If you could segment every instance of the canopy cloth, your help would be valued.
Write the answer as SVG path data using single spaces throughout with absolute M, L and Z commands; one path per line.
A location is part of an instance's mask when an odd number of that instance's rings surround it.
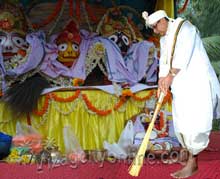
M 117 142 L 118 139 L 125 125 L 126 121 L 136 114 L 140 112 L 144 105 L 145 101 L 139 101 L 131 98 L 118 109 L 114 110 L 115 106 L 120 99 L 114 95 L 113 95 L 100 90 L 81 90 L 81 95 L 75 100 L 71 102 L 59 102 L 51 99 L 46 113 L 42 116 L 38 116 L 35 114 L 30 114 L 31 125 L 41 133 L 44 138 L 55 139 L 56 142 L 61 152 L 65 151 L 63 135 L 63 127 L 68 126 L 73 130 L 79 142 L 84 150 L 99 150 L 103 149 L 103 143 L 105 140 L 110 143 Z M 8 134 L 14 136 L 16 132 L 16 122 L 19 121 L 26 124 L 28 123 L 27 116 L 19 117 L 11 111 L 5 103 L 1 102 L 0 105 L 0 131 Z M 110 114 L 103 116 L 94 113 L 89 110 L 81 96 L 85 94 L 94 107 L 100 110 L 105 110 L 110 109 L 112 110 Z M 73 95 L 74 91 L 58 91 L 53 93 L 62 98 L 67 98 Z M 135 96 L 142 97 L 152 94 L 153 89 L 136 92 Z M 43 105 L 45 104 L 45 94 L 40 99 L 38 105 L 38 110 L 41 110 Z M 171 106 L 167 104 L 167 109 Z

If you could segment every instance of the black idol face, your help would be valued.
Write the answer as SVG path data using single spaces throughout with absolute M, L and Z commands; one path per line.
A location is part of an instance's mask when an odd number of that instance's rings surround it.
M 129 38 L 122 32 L 115 32 L 114 34 L 108 37 L 108 38 L 117 44 L 120 49 L 123 56 L 126 54 L 130 44 Z

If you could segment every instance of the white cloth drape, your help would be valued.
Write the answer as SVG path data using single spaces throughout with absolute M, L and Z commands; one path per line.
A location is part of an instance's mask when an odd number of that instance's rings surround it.
M 216 107 L 217 101 L 220 101 L 220 88 L 218 80 L 204 48 L 201 39 L 197 30 L 190 22 L 186 21 L 182 25 L 177 38 L 173 60 L 172 64 L 172 68 L 180 69 L 180 71 L 174 78 L 171 86 L 173 97 L 173 102 L 172 109 L 175 131 L 177 133 L 183 134 L 184 141 L 187 148 L 192 151 L 193 154 L 196 154 L 205 148 L 208 144 L 208 137 L 203 136 L 208 136 L 212 128 L 212 124 L 213 114 L 218 115 L 220 114 L 220 106 Z M 168 29 L 166 35 L 162 37 L 160 42 L 161 48 L 160 69 L 159 76 L 163 77 L 168 74 L 170 66 L 170 58 L 174 36 L 177 27 L 182 18 L 178 18 L 169 22 Z M 220 117 L 219 115 L 214 117 Z

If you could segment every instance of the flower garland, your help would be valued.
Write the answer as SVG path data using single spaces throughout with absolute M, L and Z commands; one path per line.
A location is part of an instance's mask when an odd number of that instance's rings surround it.
M 92 46 L 89 50 L 86 56 L 86 76 L 88 76 L 97 65 L 98 65 L 105 76 L 108 76 L 106 71 L 102 65 L 101 66 L 101 62 L 102 60 L 104 64 L 105 54 L 105 48 L 103 44 L 99 42 L 96 42 L 96 43 L 92 45 Z
M 84 84 L 84 80 L 79 78 L 74 78 L 73 81 L 73 86 L 82 86 Z
M 75 110 L 79 100 L 78 97 L 75 101 L 74 99 L 74 102 L 71 103 L 66 106 L 67 109 L 65 110 L 64 111 L 63 107 L 59 106 L 58 103 L 55 102 L 53 103 L 54 107 L 55 110 L 62 115 L 67 116 L 74 112 L 74 110 Z
M 132 94 L 132 98 L 137 101 L 144 101 L 149 100 L 154 94 L 155 96 L 155 92 L 157 91 L 151 91 L 150 90 L 149 95 L 142 97 L 138 97 L 138 96 L 134 94 L 133 96 Z
M 172 95 L 170 91 L 168 91 L 166 96 L 165 96 L 162 104 L 167 104 L 165 103 L 171 104 L 172 100 Z
M 89 110 L 91 110 L 91 111 L 96 113 L 97 114 L 101 116 L 105 116 L 111 113 L 113 111 L 111 109 L 107 110 L 100 110 L 98 109 L 94 106 L 92 104 L 89 100 L 87 96 L 88 95 L 82 94 L 82 97 L 85 103 Z
M 49 104 L 50 94 L 46 94 L 45 96 L 45 100 L 43 106 L 41 110 L 34 110 L 33 113 L 34 114 L 38 116 L 42 116 L 46 113 L 49 106 Z
M 102 116 L 105 116 L 111 113 L 112 111 L 112 109 L 102 110 L 96 108 L 88 98 L 89 97 L 85 94 L 83 94 L 82 95 L 80 90 L 76 90 L 75 94 L 69 97 L 64 98 L 62 97 L 57 96 L 55 93 L 50 93 L 45 95 L 45 100 L 42 109 L 38 110 L 34 110 L 33 113 L 34 114 L 38 116 L 42 116 L 46 113 L 49 106 L 49 100 L 53 100 L 57 102 L 73 102 L 74 100 L 80 98 L 80 93 L 82 97 L 83 101 L 84 101 L 86 106 L 88 109 L 89 110 L 95 114 Z M 135 94 L 129 89 L 125 89 L 122 91 L 122 95 L 119 97 L 119 101 L 114 105 L 113 110 L 117 110 L 118 111 L 126 102 L 130 97 L 134 100 L 137 101 L 144 101 L 149 100 L 154 94 L 155 96 L 155 89 L 154 91 L 150 91 L 148 95 L 143 97 L 139 97 Z M 165 103 L 170 101 L 170 99 L 168 95 L 167 100 L 165 97 Z
M 78 98 L 81 91 L 80 90 L 76 90 L 75 94 L 69 97 L 63 98 L 58 96 L 54 93 L 52 93 L 51 92 L 50 97 L 56 101 L 61 102 L 71 102 L 75 100 L 77 98 Z
M 158 128 L 154 126 L 154 131 L 156 131 L 159 137 L 163 137 L 167 136 L 167 118 L 168 117 L 164 116 L 164 112 L 161 111 L 160 114 L 159 123 L 159 127 Z
M 115 104 L 114 109 L 114 110 L 118 110 L 127 100 L 128 99 L 124 97 L 120 97 L 120 98 L 119 102 Z

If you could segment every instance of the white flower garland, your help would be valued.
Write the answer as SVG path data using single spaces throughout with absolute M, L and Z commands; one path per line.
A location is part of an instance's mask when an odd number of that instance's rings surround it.
M 106 72 L 104 65 L 103 67 L 102 63 L 105 64 L 105 48 L 103 44 L 99 42 L 96 42 L 96 43 L 92 45 L 88 52 L 86 56 L 86 76 L 88 76 L 97 65 L 98 65 L 100 69 L 103 73 L 106 77 L 107 75 L 107 70 Z
M 68 102 L 68 107 L 67 105 L 68 111 L 63 111 L 63 107 L 62 110 L 58 105 L 56 101 L 52 98 L 52 100 L 55 110 L 61 114 L 61 115 L 65 115 L 65 116 L 69 115 L 74 112 L 79 101 L 79 99 L 77 99 L 70 103 L 72 104 L 69 104 Z

